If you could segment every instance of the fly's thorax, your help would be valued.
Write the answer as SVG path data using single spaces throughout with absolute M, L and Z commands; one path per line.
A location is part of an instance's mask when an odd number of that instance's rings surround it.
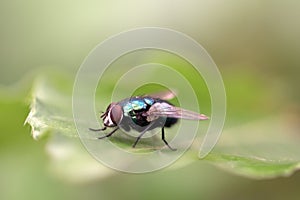
M 134 129 L 139 130 L 143 127 L 148 126 L 152 120 L 147 120 L 147 116 L 145 115 L 146 113 L 155 102 L 156 99 L 150 97 L 144 96 L 146 97 L 142 97 L 136 96 L 138 97 L 134 97 L 127 99 L 126 99 L 120 102 L 120 105 L 122 105 L 124 117 L 123 122 L 128 124 L 128 125 Z
M 106 127 L 112 127 L 116 126 L 122 121 L 123 115 L 123 111 L 121 106 L 117 103 L 111 103 L 108 107 L 106 111 L 101 117 L 103 118 L 103 122 Z
M 150 107 L 155 101 L 153 98 L 149 97 L 132 97 L 134 98 L 127 99 L 121 102 L 122 107 L 123 105 L 124 114 L 125 116 L 132 117 L 134 114 L 135 113 L 142 111 L 144 111 L 150 108 Z

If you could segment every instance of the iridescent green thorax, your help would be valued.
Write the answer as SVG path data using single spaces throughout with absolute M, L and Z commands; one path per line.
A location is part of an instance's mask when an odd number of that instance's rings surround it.
M 147 97 L 134 97 L 136 98 L 127 99 L 127 101 L 123 102 L 123 107 L 124 115 L 127 116 L 132 116 L 133 113 L 139 112 L 147 109 L 152 105 L 154 104 L 155 100 L 153 98 Z
M 143 114 L 144 113 L 149 110 L 150 107 L 156 102 L 155 99 L 154 99 L 150 97 L 135 97 L 128 99 L 124 100 L 121 104 L 123 108 L 123 113 L 125 117 L 129 117 L 134 123 L 141 126 L 145 126 L 149 124 L 150 123 Z

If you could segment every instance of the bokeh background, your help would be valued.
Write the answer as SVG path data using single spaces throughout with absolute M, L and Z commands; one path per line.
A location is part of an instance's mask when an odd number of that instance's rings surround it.
M 81 199 L 85 198 L 112 199 L 126 198 L 135 199 L 171 198 L 210 199 L 299 199 L 300 172 L 288 177 L 280 177 L 268 180 L 256 180 L 237 176 L 200 161 L 174 171 L 167 171 L 138 175 L 134 175 L 117 173 L 106 178 L 78 184 L 65 180 L 51 172 L 49 168 L 49 158 L 45 152 L 46 140 L 34 141 L 30 134 L 30 127 L 23 124 L 29 111 L 28 100 L 34 77 L 45 70 L 62 70 L 74 76 L 85 57 L 96 45 L 110 36 L 129 29 L 146 26 L 153 26 L 169 28 L 185 33 L 199 42 L 209 53 L 217 65 L 224 79 L 228 97 L 228 114 L 225 129 L 234 127 L 272 115 L 278 115 L 286 124 L 294 129 L 298 128 L 300 123 L 300 95 L 299 90 L 300 54 L 300 2 L 295 0 L 280 1 L 275 0 L 253 1 L 220 0 L 206 1 L 173 1 L 169 0 L 159 1 L 65 1 L 17 1 L 1 0 L 0 5 L 0 57 L 0 110 L 0 131 L 0 199 Z M 265 124 L 271 128 L 273 124 Z M 287 128 L 286 134 L 290 134 Z

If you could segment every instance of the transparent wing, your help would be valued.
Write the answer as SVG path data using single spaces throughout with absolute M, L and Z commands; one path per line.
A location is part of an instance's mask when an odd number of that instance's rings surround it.
M 165 91 L 163 91 L 159 92 L 146 95 L 144 96 L 149 96 L 153 98 L 158 98 L 164 100 L 168 100 L 172 99 L 176 96 L 176 92 L 167 90 Z
M 177 107 L 171 105 L 167 103 L 163 102 L 164 103 L 156 103 L 152 105 L 145 115 L 147 116 L 149 121 L 151 121 L 158 118 L 159 117 L 165 117 L 178 118 L 192 120 L 205 120 L 209 119 L 208 117 L 203 114 L 201 114 L 191 111 L 187 110 Z

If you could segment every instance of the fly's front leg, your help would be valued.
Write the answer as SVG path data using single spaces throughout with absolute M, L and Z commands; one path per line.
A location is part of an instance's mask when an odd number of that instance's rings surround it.
M 98 129 L 89 128 L 90 131 L 95 131 L 93 132 L 102 131 L 106 130 L 107 127 L 102 128 Z
M 108 134 L 97 138 L 98 139 L 102 139 L 108 137 L 109 137 L 119 129 L 119 127 L 117 127 L 117 128 L 113 130 L 113 131 Z M 96 129 L 90 128 L 88 129 L 95 132 L 102 131 L 103 131 L 107 129 L 107 127 L 105 127 L 104 128 Z
M 98 139 L 102 139 L 108 137 L 109 137 L 119 129 L 119 127 L 116 128 L 111 132 L 109 134 L 96 138 Z

